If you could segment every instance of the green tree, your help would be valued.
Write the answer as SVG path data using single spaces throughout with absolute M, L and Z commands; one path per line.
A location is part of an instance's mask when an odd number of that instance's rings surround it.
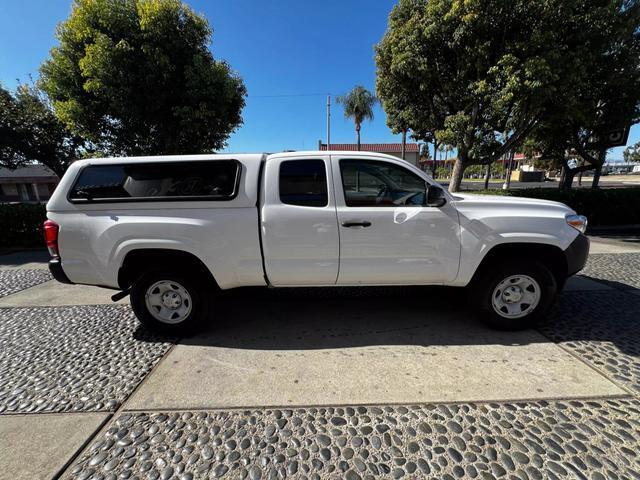
M 361 146 L 360 131 L 361 133 L 361 126 L 364 120 L 372 120 L 374 116 L 373 108 L 377 102 L 376 97 L 363 86 L 356 86 L 352 91 L 345 95 L 337 98 L 338 103 L 342 104 L 344 109 L 344 114 L 346 118 L 354 119 L 357 139 L 357 149 L 360 150 Z
M 57 28 L 59 45 L 52 49 L 50 58 L 40 67 L 42 89 L 51 97 L 57 116 L 74 132 L 86 138 L 105 153 L 116 155 L 194 153 L 210 151 L 222 148 L 227 138 L 242 122 L 241 111 L 245 104 L 246 91 L 243 83 L 226 62 L 214 59 L 209 48 L 212 31 L 206 19 L 195 13 L 179 0 L 75 0 L 70 17 Z
M 455 146 L 457 158 L 450 185 L 450 191 L 458 191 L 465 167 L 470 165 L 491 163 L 520 144 L 558 103 L 572 100 L 571 89 L 576 82 L 584 83 L 586 75 L 584 61 L 590 48 L 590 38 L 602 24 L 596 21 L 597 16 L 608 14 L 611 9 L 610 2 L 584 2 L 580 0 L 549 0 L 538 2 L 526 0 L 479 0 L 475 1 L 451 0 L 401 0 L 390 15 L 388 30 L 376 48 L 377 75 L 377 92 L 384 108 L 408 108 L 409 127 L 416 132 L 434 132 L 438 141 Z
M 401 134 L 402 150 L 402 158 L 405 159 L 407 134 L 409 133 L 409 122 L 405 117 L 408 113 L 406 109 L 404 110 L 397 108 L 393 108 L 393 106 L 389 105 L 386 110 L 387 121 L 387 125 L 391 130 L 393 134 Z M 417 141 L 423 140 L 416 138 L 415 134 L 411 134 L 412 138 Z
M 429 144 L 425 143 L 423 143 L 421 147 L 420 154 L 421 160 L 423 160 L 427 161 L 432 159 Z
M 21 128 L 20 111 L 18 107 L 17 102 L 12 93 L 0 85 L 0 166 L 13 169 L 21 165 L 26 160 L 22 152 L 25 135 L 24 129 Z
M 406 158 L 406 142 L 407 138 L 408 128 L 401 119 L 387 116 L 387 124 L 391 130 L 394 135 L 401 134 L 401 158 L 404 159 Z
M 70 133 L 65 126 L 58 120 L 45 96 L 33 86 L 22 84 L 13 93 L 0 85 L 0 166 L 12 169 L 37 161 L 53 170 L 58 176 L 62 176 L 71 162 L 81 156 L 84 150 L 84 143 L 82 139 Z
M 628 147 L 623 151 L 623 155 L 625 162 L 640 162 L 640 142 L 638 142 L 632 146 Z
M 603 8 L 589 10 L 582 15 L 582 23 L 588 32 L 589 48 L 580 53 L 582 60 L 582 74 L 574 77 L 569 94 L 537 125 L 531 136 L 543 158 L 563 166 L 563 179 L 560 184 L 560 188 L 570 188 L 575 174 L 589 170 L 595 170 L 593 188 L 598 186 L 599 173 L 606 158 L 607 146 L 604 140 L 612 130 L 623 128 L 640 121 L 640 37 L 637 32 L 640 21 L 640 2 L 635 1 L 612 0 L 605 3 Z M 576 167 L 568 163 L 569 152 L 581 160 Z

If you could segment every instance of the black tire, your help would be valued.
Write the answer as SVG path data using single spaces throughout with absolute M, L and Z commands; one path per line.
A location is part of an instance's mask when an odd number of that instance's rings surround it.
M 508 259 L 501 265 L 485 269 L 474 282 L 473 288 L 475 308 L 479 309 L 483 321 L 495 329 L 514 331 L 530 328 L 536 325 L 545 315 L 555 299 L 557 292 L 557 283 L 554 276 L 548 268 L 540 262 L 515 259 Z M 507 318 L 502 315 L 508 315 L 507 309 L 503 306 L 503 313 L 499 314 L 494 304 L 494 292 L 496 296 L 496 303 L 502 303 L 504 299 L 503 295 L 498 296 L 504 289 L 495 291 L 499 284 L 508 278 L 514 276 L 526 276 L 534 280 L 538 285 L 540 289 L 537 306 L 533 308 L 525 303 L 518 306 L 524 316 L 516 318 Z M 536 291 L 534 285 L 532 290 Z
M 131 286 L 130 300 L 132 308 L 136 316 L 142 324 L 150 329 L 161 333 L 187 335 L 195 332 L 200 325 L 204 324 L 209 315 L 211 307 L 211 300 L 215 293 L 214 289 L 208 289 L 209 283 L 185 272 L 168 270 L 155 270 L 142 274 Z M 151 287 L 159 282 L 167 282 L 184 289 L 187 293 L 181 301 L 181 304 L 186 304 L 189 299 L 189 311 L 184 315 L 184 319 L 171 320 L 172 323 L 158 319 L 159 312 L 155 315 L 149 308 L 147 304 L 147 293 Z

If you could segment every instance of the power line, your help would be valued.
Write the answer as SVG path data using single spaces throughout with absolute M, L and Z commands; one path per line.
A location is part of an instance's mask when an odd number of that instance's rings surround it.
M 273 98 L 294 97 L 306 97 L 321 96 L 325 96 L 328 94 L 326 93 L 310 93 L 306 94 L 286 94 L 264 95 L 248 95 L 249 98 Z

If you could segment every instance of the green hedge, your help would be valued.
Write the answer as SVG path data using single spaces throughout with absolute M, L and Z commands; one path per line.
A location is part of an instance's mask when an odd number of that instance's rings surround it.
M 535 198 L 561 202 L 569 206 L 580 214 L 587 216 L 590 226 L 602 226 L 617 225 L 640 224 L 640 187 L 631 188 L 583 189 L 560 190 L 556 188 L 535 188 L 525 189 L 468 191 L 467 193 L 476 193 Z
M 0 247 L 45 247 L 41 228 L 42 224 L 46 218 L 46 210 L 44 205 L 20 204 L 0 204 Z

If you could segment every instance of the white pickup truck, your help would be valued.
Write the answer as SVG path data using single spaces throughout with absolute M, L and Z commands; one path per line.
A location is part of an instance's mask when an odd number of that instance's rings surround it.
M 60 282 L 101 286 L 121 291 L 113 298 L 121 298 L 130 292 L 132 308 L 141 322 L 156 329 L 185 331 L 214 317 L 218 291 L 243 286 L 293 287 L 312 286 L 439 285 L 469 288 L 484 319 L 497 328 L 516 329 L 528 327 L 545 313 L 567 277 L 583 268 L 589 251 L 585 218 L 561 203 L 521 198 L 448 193 L 417 167 L 392 156 L 360 152 L 315 152 L 270 154 L 214 155 L 92 159 L 73 162 L 47 205 L 46 240 L 51 256 L 50 271 Z

